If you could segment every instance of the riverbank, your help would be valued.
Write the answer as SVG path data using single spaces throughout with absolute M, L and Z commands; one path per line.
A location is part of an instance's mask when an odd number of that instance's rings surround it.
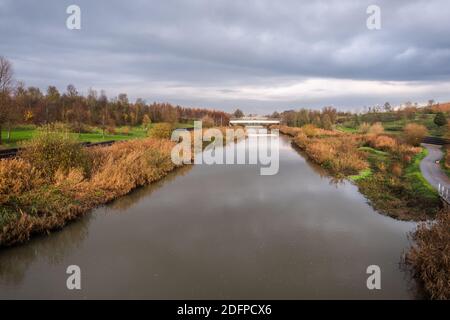
M 294 138 L 293 143 L 305 152 L 310 159 L 324 168 L 332 175 L 349 179 L 354 182 L 375 208 L 381 212 L 401 220 L 429 220 L 420 224 L 416 231 L 412 233 L 412 238 L 415 242 L 407 253 L 405 261 L 412 269 L 414 277 L 421 283 L 429 299 L 450 299 L 450 277 L 448 273 L 450 266 L 450 209 L 440 208 L 440 203 L 436 192 L 423 177 L 420 170 L 420 163 L 427 154 L 427 149 L 409 147 L 401 144 L 393 138 L 382 135 L 365 135 L 345 133 L 328 132 L 322 129 L 313 130 L 309 128 L 303 129 L 280 126 L 279 131 Z
M 0 246 L 8 246 L 26 241 L 35 234 L 48 233 L 63 226 L 94 208 L 124 195 L 141 186 L 147 185 L 159 180 L 179 166 L 172 163 L 171 152 L 176 143 L 167 139 L 149 138 L 118 142 L 111 146 L 82 149 L 76 138 L 65 133 L 43 131 L 43 133 L 31 141 L 24 152 L 17 158 L 0 160 Z M 219 128 L 223 133 L 225 128 Z
M 433 221 L 421 224 L 413 234 L 412 238 L 415 242 L 407 254 L 406 261 L 413 269 L 413 273 L 423 286 L 425 291 L 430 299 L 441 299 L 443 300 L 450 299 L 450 276 L 449 272 L 450 268 L 450 209 L 443 209 L 437 216 L 437 218 Z
M 441 206 L 437 192 L 422 176 L 420 172 L 419 163 L 426 155 L 426 150 L 404 144 L 393 138 L 382 134 L 361 134 L 330 131 L 312 127 L 296 128 L 280 126 L 280 132 L 293 137 L 293 143 L 306 153 L 311 160 L 327 170 L 329 174 L 339 178 L 346 178 L 354 182 L 371 203 L 374 208 L 385 214 L 400 220 L 407 220 L 422 221 L 434 217 Z
M 401 254 L 410 245 L 406 234 L 414 228 L 415 223 L 396 221 L 374 212 L 354 186 L 348 183 L 335 186 L 322 176 L 323 170 L 304 159 L 286 136 L 279 136 L 279 172 L 271 176 L 260 176 L 259 165 L 206 165 L 184 166 L 174 170 L 162 179 L 132 192 L 92 211 L 49 236 L 36 237 L 24 244 L 0 250 L 0 298 L 19 299 L 43 299 L 57 296 L 63 299 L 203 299 L 413 299 L 421 297 L 413 287 L 415 283 L 398 265 Z M 78 264 L 83 274 L 82 290 L 67 290 L 64 277 L 67 265 Z M 365 269 L 372 263 L 379 265 L 382 271 L 382 291 L 367 290 Z M 236 154 L 248 153 L 250 143 L 257 143 L 260 150 L 271 148 L 263 139 L 250 139 L 225 146 L 224 154 L 229 154 L 232 148 Z
M 22 158 L 2 160 L 0 164 L 0 218 L 0 246 L 10 245 L 26 241 L 35 234 L 46 233 L 62 227 L 68 222 L 86 213 L 91 209 L 128 193 L 137 187 L 151 183 L 160 179 L 176 167 L 171 160 L 170 153 L 174 143 L 168 140 L 148 138 L 141 140 L 122 142 L 106 147 L 99 147 L 87 150 L 78 150 L 81 156 L 77 163 L 63 169 L 50 170 L 49 166 L 42 167 L 26 156 Z M 82 165 L 81 160 L 88 163 Z

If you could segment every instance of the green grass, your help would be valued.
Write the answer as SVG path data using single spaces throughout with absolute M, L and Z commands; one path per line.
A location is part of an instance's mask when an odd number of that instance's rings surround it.
M 420 169 L 420 162 L 426 157 L 428 153 L 427 149 L 423 148 L 421 152 L 417 154 L 409 166 L 405 169 L 405 173 L 404 175 L 406 179 L 410 182 L 413 189 L 417 193 L 425 197 L 433 199 L 439 198 L 438 194 L 436 190 L 423 176 Z
M 358 130 L 358 128 L 343 126 L 345 125 L 337 125 L 336 127 L 336 131 L 337 130 L 347 133 L 356 133 Z
M 366 168 L 368 169 L 361 170 L 358 175 L 354 175 L 347 177 L 351 180 L 356 182 L 364 179 L 372 175 L 372 170 L 370 168 Z
M 105 134 L 104 138 L 100 129 L 96 129 L 94 133 L 82 133 L 77 135 L 79 140 L 82 142 L 98 142 L 110 140 L 119 141 L 139 138 L 143 138 L 147 137 L 147 130 L 141 127 L 132 127 L 128 134 L 124 134 L 122 131 L 125 127 L 120 127 L 116 128 L 116 134 L 111 135 L 106 133 Z
M 447 168 L 445 165 L 445 161 L 448 151 L 449 153 L 449 148 L 447 148 L 443 147 L 443 151 L 444 153 L 443 157 L 440 162 L 441 167 L 442 169 L 446 174 L 450 179 L 450 168 Z
M 107 134 L 105 131 L 105 136 L 103 137 L 101 128 L 95 128 L 94 132 L 88 133 L 75 134 L 80 142 L 97 142 L 113 140 L 118 141 L 141 138 L 147 137 L 147 130 L 139 126 L 131 127 L 128 134 L 124 134 L 122 130 L 126 127 L 116 127 L 116 134 Z M 10 140 L 7 140 L 7 130 L 2 130 L 2 139 L 3 143 L 0 147 L 0 149 L 5 148 L 12 148 L 20 146 L 21 142 L 31 139 L 36 133 L 36 127 L 32 125 L 20 126 L 11 130 Z M 175 128 L 192 128 L 194 124 L 190 123 L 177 123 Z
M 31 126 L 23 126 L 17 127 L 11 130 L 10 139 L 8 142 L 7 137 L 7 130 L 2 130 L 2 140 L 3 144 L 1 146 L 0 144 L 0 148 L 5 147 L 3 148 L 16 147 L 20 141 L 28 140 L 32 138 L 36 130 L 35 126 L 29 125 Z
M 389 153 L 384 151 L 378 150 L 374 148 L 365 146 L 366 147 L 360 147 L 359 150 L 361 151 L 365 151 L 370 153 L 371 154 L 381 157 L 388 156 L 389 154 Z
M 428 129 L 430 136 L 442 137 L 446 131 L 446 127 L 441 127 L 437 126 L 434 122 L 435 114 L 416 114 L 414 118 L 410 119 L 402 119 L 390 121 L 382 121 L 382 124 L 385 129 L 386 133 L 396 135 L 400 134 L 403 130 L 404 126 L 409 123 L 415 123 L 423 125 Z M 338 130 L 351 133 L 357 131 L 357 129 L 354 125 L 353 121 L 349 120 L 336 127 Z

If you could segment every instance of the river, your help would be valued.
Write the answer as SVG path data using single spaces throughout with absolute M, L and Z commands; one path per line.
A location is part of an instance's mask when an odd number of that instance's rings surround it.
M 410 244 L 407 235 L 416 225 L 411 222 L 397 221 L 374 211 L 357 187 L 348 182 L 337 183 L 293 148 L 288 137 L 280 136 L 280 165 L 278 174 L 270 176 L 259 175 L 259 165 L 203 165 L 187 166 L 175 171 L 158 183 L 142 188 L 105 206 L 100 207 L 61 230 L 46 236 L 37 237 L 25 244 L 0 251 L 0 298 L 126 298 L 173 299 L 383 299 L 413 299 L 418 297 L 415 283 L 401 265 L 401 257 Z M 81 290 L 68 290 L 66 286 L 66 267 L 77 264 L 81 270 Z M 381 290 L 368 290 L 366 284 L 368 265 L 378 265 L 381 269 Z M 246 140 L 225 147 L 245 148 Z

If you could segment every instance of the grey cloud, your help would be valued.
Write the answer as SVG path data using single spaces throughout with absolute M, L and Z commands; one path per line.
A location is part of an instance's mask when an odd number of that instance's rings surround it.
M 376 1 L 382 11 L 382 30 L 372 32 L 366 28 L 366 8 L 374 1 L 286 1 L 255 0 L 251 1 L 204 0 L 132 1 L 76 0 L 82 11 L 82 30 L 74 31 L 65 29 L 66 9 L 74 1 L 44 0 L 35 2 L 19 0 L 0 0 L 0 53 L 13 61 L 17 76 L 28 84 L 44 87 L 52 83 L 63 89 L 68 82 L 82 88 L 94 87 L 111 90 L 111 94 L 117 94 L 122 88 L 131 88 L 131 94 L 145 94 L 145 87 L 155 85 L 170 88 L 187 86 L 198 89 L 216 87 L 217 93 L 231 95 L 240 87 L 275 86 L 311 78 L 322 78 L 388 81 L 450 81 L 450 20 L 447 16 L 450 11 L 450 2 L 443 0 L 426 1 L 422 0 Z M 345 97 L 323 97 L 317 100 L 299 99 L 295 100 L 263 101 L 260 97 L 225 100 L 186 94 L 182 97 L 152 91 L 152 96 L 143 96 L 148 100 L 161 99 L 169 101 L 181 101 L 189 105 L 205 103 L 226 108 L 237 105 L 264 110 L 281 106 L 312 104 L 316 106 L 328 104 L 361 105 L 389 100 L 391 98 L 358 93 Z M 433 92 L 433 98 L 450 98 L 445 92 L 439 93 Z M 413 98 L 392 96 L 393 101 L 409 100 Z M 428 99 L 424 95 L 416 99 Z

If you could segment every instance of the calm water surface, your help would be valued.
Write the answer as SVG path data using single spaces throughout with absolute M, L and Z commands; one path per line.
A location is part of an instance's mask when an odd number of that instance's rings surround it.
M 91 213 L 60 231 L 50 235 L 36 238 L 26 244 L 0 251 L 0 298 L 157 298 L 258 299 L 349 298 L 368 299 L 391 298 L 407 299 L 416 298 L 415 284 L 400 266 L 401 257 L 410 244 L 406 235 L 415 227 L 413 223 L 397 221 L 374 211 L 353 184 L 347 183 L 335 184 L 316 167 L 307 162 L 292 146 L 288 138 L 280 136 L 280 171 L 275 176 L 260 176 L 258 165 L 200 165 L 184 167 L 154 185 L 139 190 Z M 82 274 L 82 291 L 69 291 L 66 287 L 66 267 L 73 264 L 80 266 Z M 366 286 L 366 267 L 373 264 L 380 265 L 382 274 L 381 290 L 369 291 Z M 236 147 L 244 149 L 246 142 L 240 141 Z

